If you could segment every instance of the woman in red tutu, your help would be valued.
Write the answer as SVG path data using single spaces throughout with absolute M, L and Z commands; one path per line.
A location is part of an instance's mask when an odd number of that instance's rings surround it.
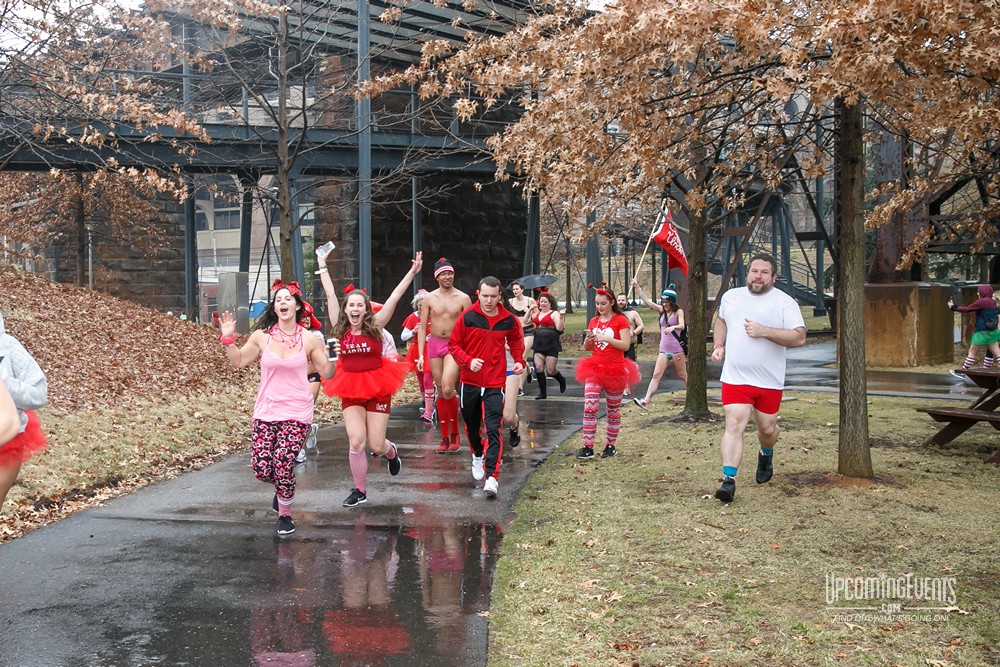
M 598 409 L 601 391 L 605 393 L 607 419 L 606 432 L 606 445 L 600 457 L 605 458 L 616 455 L 616 443 L 620 428 L 620 407 L 625 389 L 634 387 L 641 380 L 637 364 L 624 356 L 631 343 L 631 330 L 628 320 L 621 311 L 613 294 L 604 288 L 597 288 L 595 299 L 597 315 L 591 319 L 585 332 L 584 349 L 593 351 L 592 355 L 579 360 L 576 369 L 576 378 L 584 385 L 583 446 L 576 455 L 580 459 L 593 459 Z
M 367 502 L 366 483 L 368 464 L 365 447 L 369 447 L 373 455 L 387 458 L 389 473 L 394 476 L 399 473 L 401 465 L 396 446 L 385 439 L 392 397 L 402 386 L 412 366 L 396 354 L 392 338 L 383 328 L 391 318 L 397 304 L 422 267 L 422 253 L 418 252 L 409 270 L 376 314 L 373 310 L 372 303 L 365 291 L 349 286 L 338 313 L 330 312 L 334 338 L 338 339 L 339 348 L 336 372 L 332 379 L 324 382 L 323 390 L 327 395 L 340 397 L 350 447 L 349 462 L 355 486 L 342 505 L 346 507 L 353 507 Z M 326 290 L 333 291 L 333 285 L 328 273 L 321 268 L 321 279 Z
M 430 366 L 426 361 L 426 349 L 424 354 L 423 372 L 417 369 L 416 361 L 419 353 L 416 337 L 416 333 L 419 323 L 420 305 L 428 293 L 426 289 L 419 289 L 411 303 L 413 311 L 404 321 L 402 327 L 401 339 L 405 342 L 409 342 L 406 356 L 406 360 L 413 364 L 414 371 L 423 400 L 424 407 L 419 419 L 428 424 L 432 423 L 433 419 L 435 392 Z
M 21 464 L 46 447 L 46 438 L 34 411 L 47 404 L 47 380 L 39 365 L 16 338 L 6 333 L 2 315 L 0 315 L 0 378 L 15 408 L 17 421 L 12 438 L 0 445 L 0 508 L 19 473 Z

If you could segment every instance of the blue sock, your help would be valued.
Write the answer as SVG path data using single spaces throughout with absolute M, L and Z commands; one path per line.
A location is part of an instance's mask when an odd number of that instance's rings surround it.
M 766 448 L 762 445 L 760 445 L 760 453 L 766 457 L 771 456 L 773 452 L 773 448 L 769 449 Z
M 738 467 L 734 466 L 723 466 L 722 470 L 724 477 L 731 477 L 735 478 L 738 471 Z

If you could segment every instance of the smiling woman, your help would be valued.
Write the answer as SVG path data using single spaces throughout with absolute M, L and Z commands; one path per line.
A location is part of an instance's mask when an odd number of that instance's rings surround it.
M 273 507 L 279 514 L 277 529 L 279 535 L 289 535 L 296 529 L 290 515 L 295 490 L 295 460 L 309 433 L 314 411 L 314 400 L 308 377 L 309 364 L 320 370 L 321 377 L 328 378 L 333 375 L 333 364 L 328 360 L 325 344 L 313 335 L 304 335 L 306 330 L 301 323 L 306 317 L 300 289 L 296 282 L 285 284 L 279 278 L 272 286 L 274 295 L 247 342 L 241 347 L 236 347 L 235 318 L 228 310 L 220 318 L 221 342 L 232 365 L 240 369 L 260 359 L 261 378 L 253 413 L 252 425 L 251 466 L 257 479 L 274 485 L 275 493 Z
M 385 456 L 390 476 L 400 473 L 401 463 L 395 445 L 385 438 L 392 398 L 402 387 L 412 365 L 397 354 L 392 338 L 382 327 L 390 320 L 399 301 L 422 267 L 422 253 L 417 252 L 410 269 L 376 313 L 366 291 L 349 285 L 344 291 L 346 295 L 341 306 L 331 308 L 330 315 L 334 336 L 340 341 L 335 377 L 324 384 L 323 390 L 327 395 L 340 397 L 342 404 L 342 411 L 349 440 L 349 463 L 355 486 L 342 504 L 346 507 L 354 507 L 367 502 L 366 483 L 368 464 L 365 448 L 369 447 L 373 456 Z M 335 301 L 333 283 L 325 267 L 319 270 L 328 301 Z M 318 259 L 324 266 L 326 255 Z

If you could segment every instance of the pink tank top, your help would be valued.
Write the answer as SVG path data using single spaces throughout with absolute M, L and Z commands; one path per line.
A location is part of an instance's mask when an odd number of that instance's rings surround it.
M 260 365 L 261 379 L 252 417 L 263 421 L 276 422 L 292 420 L 307 424 L 312 424 L 314 410 L 312 394 L 307 376 L 308 362 L 303 343 L 296 355 L 288 359 L 280 359 L 270 351 L 270 340 L 260 356 Z

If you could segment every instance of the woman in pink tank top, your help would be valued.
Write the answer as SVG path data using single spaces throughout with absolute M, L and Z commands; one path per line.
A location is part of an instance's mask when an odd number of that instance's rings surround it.
M 291 517 L 291 508 L 295 490 L 294 466 L 296 457 L 308 436 L 313 417 L 313 397 L 307 376 L 309 363 L 320 370 L 321 378 L 333 376 L 334 366 L 327 358 L 326 346 L 302 326 L 304 311 L 300 288 L 296 282 L 284 283 L 278 278 L 272 286 L 274 295 L 243 347 L 236 346 L 235 319 L 228 311 L 222 314 L 220 321 L 221 334 L 220 342 L 225 346 L 227 357 L 234 367 L 243 368 L 260 359 L 261 379 L 254 407 L 252 423 L 251 466 L 257 479 L 274 486 L 275 493 L 273 507 L 279 514 L 277 529 L 279 536 L 294 533 L 295 527 Z

